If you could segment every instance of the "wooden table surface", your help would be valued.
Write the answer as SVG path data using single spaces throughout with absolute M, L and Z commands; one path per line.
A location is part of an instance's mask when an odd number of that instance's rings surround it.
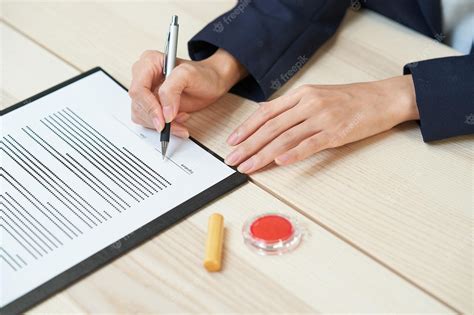
M 455 138 L 433 144 L 424 144 L 416 123 L 407 123 L 381 135 L 336 149 L 327 150 L 305 161 L 289 167 L 270 167 L 252 176 L 251 182 L 223 197 L 181 223 L 36 307 L 33 312 L 242 312 L 389 312 L 472 313 L 473 204 L 473 155 L 472 136 Z M 186 41 L 214 17 L 232 7 L 234 1 L 124 2 L 30 2 L 2 1 L 1 106 L 5 107 L 98 64 L 127 86 L 131 82 L 130 67 L 144 49 L 162 49 L 170 15 L 179 14 L 181 22 L 178 56 L 187 58 Z M 305 83 L 335 84 L 380 79 L 401 74 L 403 65 L 412 61 L 457 54 L 454 50 L 422 36 L 372 12 L 362 11 L 348 13 L 339 31 L 277 95 Z M 244 248 L 240 232 L 243 223 L 250 215 L 275 210 L 290 213 L 301 221 L 310 233 L 298 250 L 289 255 L 278 257 L 259 257 Z M 229 94 L 212 106 L 194 115 L 189 124 L 193 136 L 223 157 L 229 151 L 224 140 L 230 132 L 257 108 L 258 104 Z M 224 269 L 220 274 L 209 274 L 201 267 L 207 218 L 212 211 L 224 214 L 227 228 Z M 199 127 L 212 122 L 212 127 L 205 132 Z

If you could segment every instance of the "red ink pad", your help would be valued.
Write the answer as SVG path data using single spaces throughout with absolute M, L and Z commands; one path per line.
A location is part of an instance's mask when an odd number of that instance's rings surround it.
M 267 216 L 262 216 L 253 221 L 250 227 L 250 232 L 254 238 L 262 240 L 268 242 L 275 242 L 280 240 L 284 241 L 291 237 L 293 233 L 293 227 L 290 221 L 284 217 L 279 215 L 265 215 Z
M 254 250 L 263 255 L 280 255 L 290 251 L 298 246 L 301 240 L 301 231 L 296 221 L 285 215 L 277 213 L 269 213 L 254 217 L 248 220 L 243 227 L 243 234 L 245 243 Z

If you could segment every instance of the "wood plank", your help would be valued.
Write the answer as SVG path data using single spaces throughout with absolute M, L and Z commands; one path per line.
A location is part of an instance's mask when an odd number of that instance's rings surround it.
M 294 215 L 293 210 L 251 184 L 247 184 L 157 237 L 60 294 L 63 298 L 57 304 L 54 298 L 36 308 L 34 312 L 44 313 L 67 309 L 74 310 L 77 305 L 82 312 L 158 312 L 162 313 L 181 312 L 202 312 L 209 313 L 239 312 L 247 313 L 306 312 L 310 313 L 323 312 L 448 312 L 419 290 L 394 275 L 304 217 L 299 216 L 299 220 L 311 233 L 298 250 L 287 256 L 262 257 L 250 252 L 243 244 L 241 234 L 242 225 L 246 218 L 269 209 Z M 217 211 L 224 215 L 226 223 L 226 240 L 224 254 L 224 268 L 222 272 L 213 274 L 206 272 L 201 265 L 204 248 L 207 219 L 210 214 Z M 242 207 L 242 200 L 248 200 L 247 206 Z
M 271 168 L 253 177 L 254 182 L 278 195 L 318 222 L 425 289 L 465 312 L 471 311 L 472 279 L 472 209 L 470 195 L 472 188 L 470 177 L 472 149 L 469 144 L 473 137 L 466 137 L 440 143 L 434 146 L 423 144 L 415 124 L 405 124 L 392 131 L 355 144 L 324 152 L 302 163 L 286 168 Z M 129 67 L 144 49 L 160 47 L 165 35 L 154 30 L 166 28 L 169 14 L 176 11 L 191 27 L 182 27 L 179 56 L 186 56 L 185 41 L 205 24 L 212 12 L 214 16 L 223 11 L 224 5 L 200 6 L 190 1 L 176 7 L 172 3 L 122 4 L 70 4 L 50 6 L 42 4 L 26 7 L 19 4 L 6 4 L 4 18 L 82 69 L 102 64 L 127 85 L 130 80 Z M 373 13 L 361 12 L 348 15 L 337 37 L 325 46 L 283 90 L 305 83 L 341 83 L 379 79 L 401 73 L 401 66 L 407 62 L 431 57 L 454 54 L 452 50 L 408 30 Z M 228 95 L 214 106 L 196 115 L 191 122 L 192 134 L 223 156 L 229 151 L 223 141 L 229 132 L 256 108 L 256 104 Z M 31 10 L 39 11 L 50 19 L 31 23 Z M 205 135 L 199 126 L 211 122 L 215 125 Z M 67 26 L 78 25 L 87 18 L 87 29 Z M 123 38 L 127 38 L 127 49 L 123 49 Z M 73 32 L 75 40 L 73 44 L 69 39 Z M 166 18 L 157 18 L 157 12 Z M 56 29 L 53 24 L 63 26 Z
M 0 23 L 0 36 L 1 40 L 0 61 L 0 108 L 5 108 L 24 98 L 29 97 L 46 89 L 77 74 L 77 70 L 71 66 L 63 62 L 58 62 L 57 58 L 47 51 L 43 49 L 39 49 L 36 44 L 24 38 L 2 23 Z
M 166 313 L 175 312 L 300 312 L 315 313 L 320 311 L 329 312 L 367 311 L 378 312 L 426 311 L 449 313 L 450 309 L 381 266 L 313 222 L 298 214 L 292 209 L 253 184 L 248 183 L 158 236 L 33 309 L 31 313 L 78 312 L 154 312 Z M 9 64 L 3 74 L 9 82 L 4 92 L 15 102 L 25 98 L 45 87 L 44 82 L 55 84 L 79 72 L 2 23 L 0 29 L 7 46 L 16 48 L 3 51 L 4 62 Z M 255 254 L 245 247 L 241 234 L 242 225 L 248 217 L 268 211 L 276 211 L 295 216 L 307 232 L 304 242 L 293 254 L 280 257 L 263 257 Z M 221 273 L 213 274 L 206 272 L 202 266 L 208 216 L 216 211 L 225 215 L 226 229 L 226 240 L 224 254 L 224 268 Z M 340 299 L 345 301 L 344 305 L 339 304 Z M 244 208 L 241 200 L 247 201 Z M 21 54 L 17 49 L 25 49 Z M 28 64 L 21 65 L 26 59 Z M 44 71 L 46 66 L 51 71 Z

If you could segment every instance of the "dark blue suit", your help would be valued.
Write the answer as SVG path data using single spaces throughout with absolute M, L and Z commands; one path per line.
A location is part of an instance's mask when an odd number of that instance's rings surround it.
M 430 37 L 442 41 L 441 20 L 441 9 L 439 0 L 354 1 L 342 0 L 240 0 L 234 8 L 214 20 L 188 42 L 189 56 L 194 60 L 202 60 L 213 54 L 217 48 L 223 48 L 234 56 L 247 69 L 249 76 L 237 84 L 231 91 L 244 97 L 257 101 L 265 100 L 301 68 L 309 57 L 334 34 L 349 6 L 359 5 L 375 11 Z M 421 131 L 425 142 L 460 135 L 474 133 L 474 55 L 470 55 L 435 59 L 417 62 L 405 66 L 404 73 L 411 73 L 415 84 L 417 104 L 419 109 Z

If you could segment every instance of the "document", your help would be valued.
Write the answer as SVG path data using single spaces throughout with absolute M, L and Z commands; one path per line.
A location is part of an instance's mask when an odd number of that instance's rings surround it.
M 0 253 L 1 281 L 0 306 L 4 306 L 132 232 L 234 173 L 232 169 L 194 142 L 173 137 L 168 148 L 168 158 L 162 160 L 158 133 L 133 124 L 130 120 L 130 100 L 125 90 L 103 72 L 98 71 L 2 116 L 1 162 L 0 223 L 1 234 Z

